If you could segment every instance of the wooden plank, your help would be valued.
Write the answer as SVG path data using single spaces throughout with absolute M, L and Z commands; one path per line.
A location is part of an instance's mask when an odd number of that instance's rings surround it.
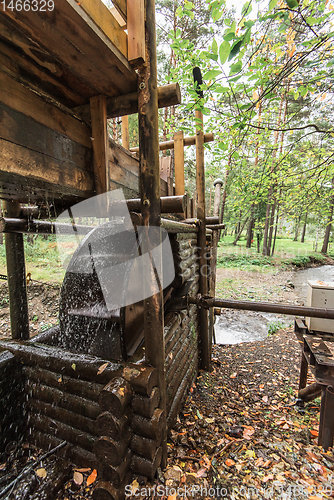
M 183 131 L 177 131 L 174 135 L 174 153 L 175 185 L 175 195 L 181 195 L 185 194 L 185 186 L 184 163 L 184 135 Z
M 91 148 L 90 130 L 84 123 L 70 115 L 65 113 L 54 105 L 48 103 L 38 95 L 17 82 L 0 71 L 0 86 L 1 90 L 0 97 L 0 101 L 15 110 L 20 111 L 24 110 L 24 114 L 32 118 L 42 124 L 87 147 Z
M 87 98 L 99 93 L 112 96 L 132 92 L 137 88 L 137 76 L 122 53 L 112 44 L 107 36 L 95 24 L 75 0 L 58 0 L 55 10 L 51 12 L 13 11 L 6 9 L 5 12 L 1 3 L 0 12 L 5 18 L 9 19 L 27 36 L 37 43 L 49 53 L 49 59 L 50 63 L 55 59 L 66 68 L 70 69 L 82 80 L 95 89 L 93 94 L 86 95 Z
M 112 2 L 115 8 L 126 22 L 127 18 L 127 0 L 112 0 Z
M 101 95 L 90 98 L 92 133 L 93 155 L 93 166 L 96 191 L 97 195 L 108 191 L 109 171 L 109 161 L 108 157 L 109 153 L 109 147 L 107 125 L 107 113 L 106 98 L 104 95 Z
M 128 46 L 127 36 L 123 29 L 117 21 L 110 10 L 107 8 L 101 0 L 80 0 L 79 5 L 105 34 L 113 44 L 127 58 Z
M 128 61 L 135 67 L 139 67 L 146 61 L 145 50 L 145 11 L 144 0 L 127 0 L 127 4 L 128 8 L 127 13 L 128 47 Z
M 57 61 L 50 61 L 50 56 L 47 51 L 30 39 L 26 37 L 2 16 L 0 16 L 0 29 L 2 41 L 0 45 L 1 59 L 1 63 L 8 68 L 16 71 L 18 78 L 23 79 L 45 90 L 58 99 L 64 104 L 71 107 L 82 104 L 86 102 L 85 95 L 93 92 L 93 87 L 83 85 L 73 72 L 68 71 Z M 67 85 L 70 80 L 72 88 Z
M 91 148 L 86 147 L 51 129 L 35 121 L 26 115 L 15 110 L 0 102 L 0 138 L 11 142 L 53 158 L 70 165 L 92 171 L 92 152 Z
M 126 149 L 128 150 L 129 148 L 129 129 L 128 116 L 123 116 L 121 120 L 122 140 L 122 146 Z
M 109 9 L 112 14 L 115 18 L 118 23 L 122 28 L 122 29 L 126 29 L 126 20 L 124 19 L 123 18 L 115 7 L 113 7 Z
M 90 197 L 94 195 L 94 180 L 93 173 L 60 160 L 55 159 L 2 139 L 0 139 L 0 198 L 6 198 L 5 193 L 3 188 L 7 183 L 14 188 L 13 198 L 16 190 L 23 201 L 29 201 L 31 202 L 58 199 L 62 199 L 63 196 L 76 197 L 81 200 Z

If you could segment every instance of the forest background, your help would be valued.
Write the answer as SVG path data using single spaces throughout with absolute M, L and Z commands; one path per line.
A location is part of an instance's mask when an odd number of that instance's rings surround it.
M 334 208 L 333 95 L 333 68 L 334 6 L 330 0 L 294 0 L 246 1 L 239 14 L 224 0 L 156 0 L 159 80 L 160 85 L 178 81 L 182 91 L 182 105 L 160 111 L 161 141 L 171 138 L 176 130 L 183 130 L 185 134 L 194 135 L 195 126 L 194 109 L 201 109 L 205 117 L 205 132 L 214 132 L 215 142 L 206 145 L 206 171 L 207 215 L 211 215 L 213 208 L 213 182 L 218 177 L 223 180 L 221 220 L 226 226 L 224 235 L 233 235 L 233 245 L 242 237 L 249 249 L 252 245 L 266 256 L 274 255 L 277 238 L 285 236 L 304 242 L 306 235 L 314 241 L 314 249 L 327 254 L 330 241 Z M 193 197 L 196 190 L 195 175 L 195 160 L 193 148 L 186 148 L 186 188 Z M 192 71 L 194 67 L 201 67 L 203 83 L 200 87 L 205 97 L 200 98 L 194 86 Z M 130 146 L 138 145 L 137 118 L 133 115 L 130 120 Z

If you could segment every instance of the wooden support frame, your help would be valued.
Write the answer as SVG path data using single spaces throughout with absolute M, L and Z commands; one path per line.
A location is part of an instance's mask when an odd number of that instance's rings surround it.
M 23 236 L 22 234 L 7 234 L 5 238 L 8 285 L 9 296 L 10 314 L 11 334 L 13 339 L 22 340 L 29 340 L 29 325 L 28 304 L 26 288 L 26 275 Z M 3 202 L 5 215 L 14 217 L 18 216 L 21 210 L 21 204 L 7 201 Z
M 155 6 L 155 0 L 146 0 L 145 7 L 146 20 L 145 25 L 145 34 L 146 64 L 139 69 L 138 76 L 139 89 L 138 96 L 139 139 L 140 149 L 140 188 L 142 205 L 141 209 L 144 227 L 160 226 L 161 213 L 160 206 L 160 179 L 159 156 L 158 107 L 156 39 Z M 144 300 L 144 308 L 145 359 L 147 363 L 157 368 L 158 374 L 158 385 L 161 397 L 159 407 L 166 413 L 166 387 L 165 362 L 164 313 L 163 292 L 161 288 L 158 293 Z M 167 429 L 164 428 L 162 438 L 162 469 L 167 465 Z M 149 240 L 148 245 L 149 252 Z
M 109 183 L 109 143 L 107 127 L 107 111 L 106 96 L 101 95 L 90 98 L 90 102 L 92 129 L 93 161 L 94 175 L 95 179 L 96 191 L 97 195 L 103 193 L 109 190 L 108 181 Z
M 159 144 L 159 150 L 162 151 L 168 150 L 170 149 L 174 149 L 175 145 L 175 140 L 170 140 L 172 141 L 166 141 Z M 190 136 L 192 137 L 187 137 L 183 139 L 183 142 L 184 146 L 188 146 L 195 145 L 196 143 L 196 136 Z M 210 133 L 204 134 L 203 141 L 205 143 L 212 142 L 214 139 L 214 134 Z M 135 147 L 130 149 L 131 152 L 139 152 L 139 147 Z
M 128 42 L 128 60 L 131 65 L 136 68 L 142 65 L 146 61 L 145 46 L 145 4 L 144 0 L 127 0 L 127 20 Z
M 208 289 L 208 265 L 206 257 L 206 239 L 205 208 L 205 178 L 204 153 L 203 113 L 199 110 L 195 110 L 195 118 L 197 130 L 196 135 L 196 177 L 197 199 L 197 217 L 199 221 L 198 236 L 199 258 L 199 291 L 202 296 L 207 295 Z M 208 311 L 201 307 L 199 311 L 200 327 L 200 358 L 201 368 L 206 371 L 210 371 L 211 367 L 211 340 L 209 337 Z
M 175 195 L 181 195 L 185 194 L 185 186 L 184 163 L 184 135 L 183 131 L 177 131 L 174 135 L 174 160 L 175 182 Z

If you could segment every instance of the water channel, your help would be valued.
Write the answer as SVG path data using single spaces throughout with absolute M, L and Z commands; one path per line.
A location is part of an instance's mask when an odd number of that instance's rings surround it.
M 293 322 L 293 317 L 289 316 L 249 311 L 226 309 L 221 316 L 216 317 L 215 327 L 216 344 L 234 344 L 262 340 L 268 335 L 268 323 L 279 323 L 285 326 L 290 326 Z M 308 280 L 318 280 L 326 282 L 334 282 L 334 266 L 330 265 L 319 266 L 297 271 L 294 271 L 291 280 L 294 286 L 294 290 L 300 299 L 299 303 L 306 303 Z

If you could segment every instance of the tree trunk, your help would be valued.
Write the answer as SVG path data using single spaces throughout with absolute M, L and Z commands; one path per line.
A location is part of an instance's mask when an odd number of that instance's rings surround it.
M 247 217 L 242 225 L 241 225 L 239 220 L 240 227 L 235 239 L 232 244 L 235 245 L 236 245 L 241 235 L 244 228 L 247 223 L 247 222 L 249 219 L 249 217 Z
M 274 230 L 275 222 L 276 200 L 276 197 L 275 197 L 272 204 L 271 209 L 270 225 L 269 232 L 268 241 L 268 245 L 269 255 L 271 255 L 271 251 L 273 234 Z
M 255 222 L 254 217 L 254 204 L 252 204 L 250 217 L 247 230 L 247 235 L 246 248 L 251 248 L 251 246 L 253 238 L 253 231 Z
M 307 223 L 307 215 L 306 213 L 305 218 L 302 231 L 301 239 L 301 243 L 304 243 L 305 242 L 305 238 Z
M 329 237 L 330 237 L 332 222 L 333 217 L 334 201 L 334 177 L 332 180 L 332 193 L 333 193 L 331 197 L 330 208 L 329 212 L 328 221 L 326 227 L 324 239 L 321 251 L 321 253 L 326 254 L 328 250 Z
M 298 242 L 298 237 L 300 224 L 301 218 L 301 214 L 300 214 L 297 221 L 296 220 L 295 233 L 294 240 L 292 240 Z

